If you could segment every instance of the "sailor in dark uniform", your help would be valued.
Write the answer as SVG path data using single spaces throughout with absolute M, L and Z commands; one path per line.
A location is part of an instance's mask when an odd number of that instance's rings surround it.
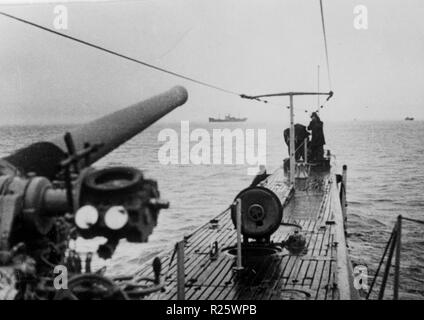
M 309 138 L 309 132 L 307 131 L 305 126 L 300 124 L 295 124 L 295 157 L 296 161 L 298 161 L 302 158 L 304 157 L 304 140 L 308 138 Z M 284 139 L 288 147 L 288 152 L 290 156 L 290 128 L 288 128 L 284 130 Z
M 308 128 L 312 133 L 312 138 L 310 143 L 311 155 L 311 161 L 317 161 L 322 160 L 324 156 L 324 150 L 323 146 L 325 145 L 325 139 L 323 129 L 323 123 L 316 112 L 311 113 L 311 121 Z

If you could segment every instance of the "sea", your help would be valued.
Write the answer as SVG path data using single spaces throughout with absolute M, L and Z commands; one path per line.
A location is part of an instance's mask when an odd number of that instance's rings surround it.
M 349 250 L 354 264 L 367 267 L 370 285 L 398 215 L 424 221 L 424 121 L 346 121 L 346 122 L 325 122 L 326 148 L 332 150 L 339 173 L 345 163 L 348 167 L 347 175 L 348 223 L 347 227 Z M 96 259 L 96 265 L 107 267 L 109 273 L 117 275 L 135 272 L 142 263 L 164 250 L 172 248 L 176 242 L 227 208 L 239 191 L 251 184 L 253 176 L 246 174 L 250 164 L 162 164 L 159 160 L 159 151 L 166 143 L 159 140 L 160 131 L 172 129 L 180 135 L 181 122 L 169 123 L 159 121 L 96 163 L 97 167 L 120 165 L 133 166 L 142 170 L 146 177 L 157 180 L 162 198 L 170 201 L 170 208 L 161 211 L 157 225 L 147 243 L 136 244 L 122 241 L 112 259 L 107 261 Z M 424 299 L 424 226 L 404 220 L 402 234 L 402 254 L 400 280 L 400 297 L 404 299 Z M 259 129 L 266 129 L 266 172 L 271 173 L 282 165 L 283 159 L 287 157 L 287 150 L 282 134 L 284 128 L 277 124 L 267 123 L 254 123 L 250 121 L 243 123 L 190 123 L 190 130 L 205 129 L 212 135 L 212 129 L 254 129 L 256 134 Z M 74 125 L 0 126 L 0 158 L 26 145 L 60 135 L 71 129 Z M 79 239 L 74 245 L 83 252 L 94 251 L 102 239 L 88 240 Z M 388 288 L 387 297 L 391 294 Z

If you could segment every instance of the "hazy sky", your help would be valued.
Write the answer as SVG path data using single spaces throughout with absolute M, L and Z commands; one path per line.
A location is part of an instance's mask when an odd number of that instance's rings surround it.
M 318 0 L 157 0 L 153 1 L 115 1 L 111 2 L 67 3 L 69 29 L 63 32 L 176 72 L 241 93 L 256 94 L 298 90 L 317 90 L 317 64 L 321 65 L 321 88 L 327 91 L 328 85 Z M 85 121 L 128 105 L 179 84 L 186 86 L 189 92 L 189 102 L 165 118 L 170 121 L 179 120 L 205 121 L 209 117 L 228 112 L 261 121 L 288 121 L 287 99 L 272 99 L 282 107 L 266 105 L 245 100 L 175 78 L 0 16 L 1 47 L 0 52 L 0 123 L 40 123 Z M 322 113 L 323 119 L 338 120 L 366 119 L 395 120 L 409 116 L 424 119 L 424 0 L 324 0 L 333 88 L 336 96 Z M 4 2 L 0 10 L 52 28 L 54 17 L 54 4 L 18 5 Z M 369 30 L 356 30 L 353 25 L 354 9 L 356 5 L 364 5 L 368 8 Z M 316 97 L 295 99 L 298 121 L 306 121 L 305 109 L 316 109 Z

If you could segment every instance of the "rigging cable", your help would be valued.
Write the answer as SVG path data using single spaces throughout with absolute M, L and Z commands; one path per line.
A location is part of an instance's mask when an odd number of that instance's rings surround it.
M 328 78 L 330 90 L 331 90 L 332 86 L 331 81 L 330 68 L 329 59 L 328 48 L 326 31 L 325 24 L 324 13 L 323 6 L 323 2 L 324 1 L 320 0 L 320 4 L 321 18 L 323 34 L 325 48 L 326 62 Z
M 68 35 L 62 33 L 49 28 L 24 19 L 14 16 L 4 12 L 0 11 L 0 15 L 4 16 L 6 17 L 40 29 L 68 39 L 79 43 L 119 57 L 136 63 L 155 70 L 192 82 L 197 84 L 203 86 L 216 90 L 229 94 L 238 96 L 243 98 L 245 95 L 236 92 L 225 88 L 202 81 L 162 68 L 138 59 L 134 58 L 128 56 L 112 50 L 103 47 L 78 38 Z M 253 99 L 263 103 L 268 103 L 268 100 L 258 99 Z

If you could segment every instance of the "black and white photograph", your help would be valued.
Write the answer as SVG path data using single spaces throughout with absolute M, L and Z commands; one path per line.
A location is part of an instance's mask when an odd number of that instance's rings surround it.
M 143 300 L 144 305 L 156 304 L 157 313 L 171 318 L 265 314 L 264 300 L 424 300 L 424 1 L 418 0 L 69 0 L 58 1 L 0 0 L 0 300 Z

